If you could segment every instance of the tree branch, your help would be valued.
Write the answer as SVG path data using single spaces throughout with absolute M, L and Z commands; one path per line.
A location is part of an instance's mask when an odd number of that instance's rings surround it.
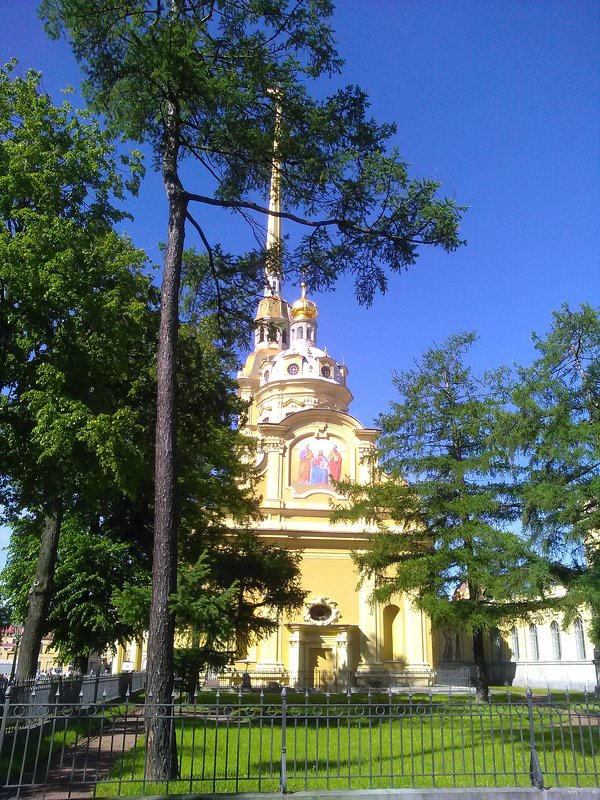
M 185 196 L 187 200 L 223 208 L 227 208 L 236 210 L 245 209 L 259 213 L 289 220 L 298 224 L 313 228 L 335 227 L 344 232 L 352 232 L 374 236 L 394 242 L 403 244 L 412 243 L 419 243 L 419 239 L 389 233 L 389 231 L 379 230 L 366 226 L 360 225 L 342 218 L 334 217 L 318 220 L 313 220 L 285 211 L 278 212 L 256 203 L 242 200 L 230 201 L 207 196 L 190 193 L 186 193 Z

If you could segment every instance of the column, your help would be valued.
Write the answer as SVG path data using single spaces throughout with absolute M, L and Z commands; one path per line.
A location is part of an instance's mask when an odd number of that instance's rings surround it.
M 407 668 L 423 669 L 432 665 L 432 649 L 430 620 L 424 612 L 413 608 L 408 596 L 403 595 L 402 604 L 405 632 L 405 653 L 407 661 Z
M 282 500 L 284 455 L 285 447 L 284 443 L 278 438 L 270 437 L 266 437 L 263 442 L 263 449 L 267 456 L 267 474 L 265 503 L 272 505 L 276 503 L 280 505 Z
M 285 672 L 285 666 L 282 662 L 280 656 L 281 647 L 280 643 L 281 633 L 281 623 L 279 623 L 276 631 L 266 638 L 261 640 L 258 647 L 258 656 L 256 666 L 256 671 L 267 673 L 273 676 L 273 680 L 280 680 L 283 676 Z
M 289 639 L 288 665 L 289 675 L 289 681 L 292 686 L 297 685 L 300 671 L 300 642 L 301 634 L 299 625 L 288 625 L 289 632 Z
M 379 641 L 378 622 L 378 605 L 371 602 L 371 596 L 373 589 L 373 578 L 364 580 L 359 590 L 359 613 L 360 661 L 357 669 L 358 673 L 380 672 L 384 670 L 381 660 L 381 645 Z

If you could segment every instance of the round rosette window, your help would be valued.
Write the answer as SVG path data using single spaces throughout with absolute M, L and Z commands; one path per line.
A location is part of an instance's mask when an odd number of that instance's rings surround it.
M 309 608 L 309 614 L 312 620 L 316 622 L 324 622 L 330 619 L 332 615 L 332 610 L 330 606 L 324 603 L 318 603 Z
M 330 598 L 322 597 L 315 597 L 306 603 L 306 611 L 303 619 L 310 624 L 323 626 L 334 624 L 338 621 L 340 615 L 337 603 Z

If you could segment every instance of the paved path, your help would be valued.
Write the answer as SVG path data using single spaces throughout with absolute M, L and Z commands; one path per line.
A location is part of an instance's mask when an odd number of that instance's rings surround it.
M 76 745 L 69 746 L 52 758 L 47 771 L 45 764 L 38 768 L 35 778 L 37 782 L 32 784 L 33 774 L 25 774 L 20 782 L 31 784 L 20 789 L 4 789 L 0 791 L 0 800 L 65 800 L 69 799 L 78 800 L 91 797 L 97 783 L 107 777 L 122 755 L 134 747 L 137 741 L 144 733 L 143 708 L 132 709 L 126 720 L 122 717 L 107 717 L 102 735 L 94 735 L 82 738 Z

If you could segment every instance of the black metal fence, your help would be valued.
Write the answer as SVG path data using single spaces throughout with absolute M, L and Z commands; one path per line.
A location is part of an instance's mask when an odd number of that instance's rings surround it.
M 128 672 L 116 674 L 103 674 L 84 676 L 62 676 L 58 675 L 42 676 L 34 680 L 14 681 L 0 688 L 0 701 L 4 701 L 9 692 L 11 705 L 45 705 L 59 702 L 73 704 L 86 705 L 102 701 L 111 701 L 118 698 L 124 699 L 128 690 L 131 695 L 145 687 L 145 672 Z
M 283 792 L 306 789 L 429 788 L 480 786 L 600 786 L 600 706 L 594 696 L 553 695 L 494 695 L 489 703 L 477 703 L 472 694 L 417 692 L 326 693 L 296 692 L 284 688 L 280 693 L 208 692 L 195 695 L 191 703 L 174 702 L 159 706 L 132 703 L 129 693 L 121 703 L 63 703 L 59 696 L 52 702 L 13 705 L 7 697 L 0 749 L 1 783 L 9 797 L 51 797 L 117 796 L 136 794 L 264 791 Z M 147 780 L 144 715 L 162 714 L 176 741 L 179 776 L 161 784 Z

